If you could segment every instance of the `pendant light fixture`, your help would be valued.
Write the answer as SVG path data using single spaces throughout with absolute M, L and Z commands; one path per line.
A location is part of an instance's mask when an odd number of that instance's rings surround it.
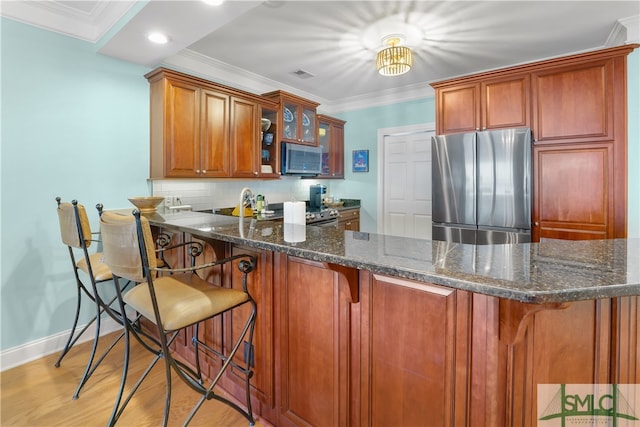
M 413 63 L 412 52 L 408 47 L 400 45 L 403 39 L 402 35 L 389 35 L 383 39 L 383 44 L 387 47 L 378 52 L 376 62 L 376 66 L 379 73 L 384 76 L 396 76 L 401 75 L 409 71 Z

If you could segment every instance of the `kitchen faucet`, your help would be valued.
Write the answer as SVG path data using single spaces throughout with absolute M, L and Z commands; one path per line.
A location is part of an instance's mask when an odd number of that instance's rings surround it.
M 244 214 L 244 207 L 248 204 L 253 208 L 255 201 L 254 195 L 251 190 L 247 186 L 241 190 L 239 201 L 239 224 L 238 222 L 240 236 L 244 239 L 244 230 L 243 226 Z M 253 229 L 255 226 L 255 220 L 252 219 L 249 232 L 252 234 Z
M 250 188 L 246 187 L 241 190 L 239 201 L 239 212 L 240 222 L 241 224 L 244 217 L 244 206 L 249 205 L 253 208 L 255 202 L 254 199 L 254 195 Z

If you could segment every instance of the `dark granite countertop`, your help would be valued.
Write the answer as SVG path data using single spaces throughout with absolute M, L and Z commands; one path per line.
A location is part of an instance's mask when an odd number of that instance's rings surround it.
M 252 221 L 246 219 L 240 228 L 238 218 L 197 212 L 157 212 L 145 215 L 153 225 L 175 229 L 210 238 L 288 254 L 317 261 L 333 263 L 392 276 L 412 279 L 497 297 L 531 303 L 563 302 L 621 296 L 640 295 L 640 239 L 622 239 L 591 241 L 544 240 L 539 243 L 496 245 L 472 245 L 416 239 L 309 226 L 305 227 L 306 241 L 291 244 L 284 240 L 284 223 L 277 221 Z

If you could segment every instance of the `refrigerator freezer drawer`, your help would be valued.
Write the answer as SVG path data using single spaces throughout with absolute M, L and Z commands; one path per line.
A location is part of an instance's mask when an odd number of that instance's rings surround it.
M 479 245 L 505 244 L 520 243 L 531 243 L 531 234 L 530 230 L 488 230 L 478 229 L 476 237 L 477 243 Z
M 432 240 L 456 243 L 483 245 L 508 244 L 517 243 L 531 243 L 531 234 L 530 230 L 506 229 L 486 229 L 471 227 L 467 227 L 458 225 L 454 226 L 441 224 L 433 224 L 432 229 Z
M 460 227 L 444 225 L 432 224 L 432 240 L 433 240 L 457 243 L 476 244 L 476 239 L 477 229 L 474 227 Z

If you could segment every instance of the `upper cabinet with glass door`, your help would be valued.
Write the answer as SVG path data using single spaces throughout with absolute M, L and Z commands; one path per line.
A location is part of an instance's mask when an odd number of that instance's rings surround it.
M 317 117 L 319 130 L 319 145 L 322 149 L 322 172 L 317 178 L 344 178 L 344 133 L 345 121 L 335 118 L 319 114 Z
M 316 146 L 318 145 L 317 135 L 318 131 L 318 127 L 316 113 L 316 109 L 319 104 L 314 102 L 283 91 L 275 91 L 262 95 L 267 98 L 278 102 L 280 106 L 279 124 L 277 134 L 280 142 L 288 142 Z

